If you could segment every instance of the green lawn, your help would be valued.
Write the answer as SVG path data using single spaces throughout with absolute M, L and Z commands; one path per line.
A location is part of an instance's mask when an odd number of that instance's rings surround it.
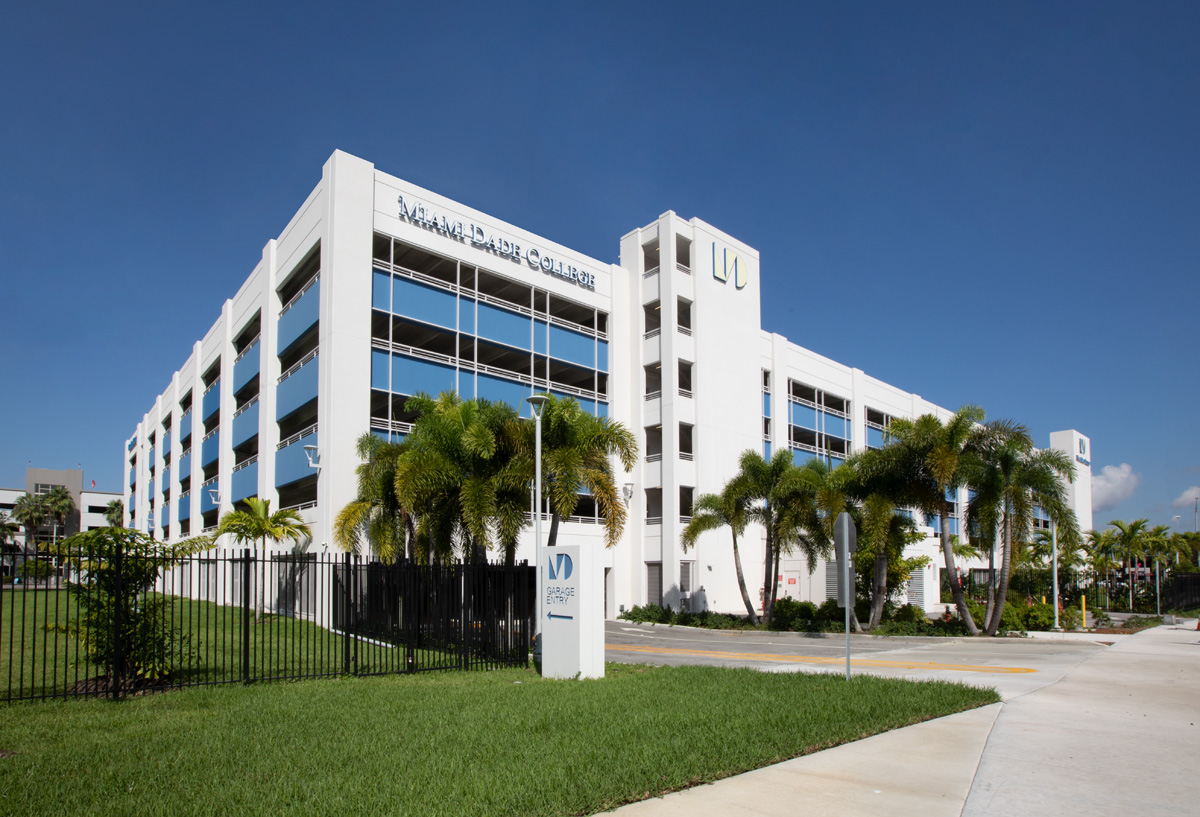
M 947 683 L 920 683 L 860 676 L 850 682 L 833 675 L 783 674 L 701 667 L 652 668 L 610 664 L 603 681 L 545 681 L 529 670 L 354 678 L 195 689 L 131 698 L 119 703 L 99 700 L 17 704 L 4 708 L 0 729 L 0 812 L 28 814 L 208 814 L 567 815 L 584 814 L 744 771 L 893 728 L 997 701 L 996 692 Z

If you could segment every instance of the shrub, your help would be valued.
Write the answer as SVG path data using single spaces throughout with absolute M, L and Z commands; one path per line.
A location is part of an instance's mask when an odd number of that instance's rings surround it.
M 906 604 L 896 609 L 890 620 L 896 623 L 908 623 L 921 624 L 927 622 L 928 618 L 922 608 L 911 604 Z
M 633 607 L 618 616 L 619 619 L 641 623 L 668 624 L 672 622 L 672 612 L 655 603 Z
M 1062 608 L 1060 612 L 1060 625 L 1065 629 L 1071 630 L 1078 629 L 1081 625 L 1081 614 L 1079 609 L 1072 606 Z
M 812 602 L 795 600 L 788 598 L 781 598 L 776 600 L 773 610 L 773 614 L 768 629 L 775 631 L 805 630 L 817 616 L 817 609 Z
M 1054 624 L 1054 606 L 1046 603 L 1037 603 L 1026 609 L 1024 629 L 1031 631 L 1048 631 L 1052 629 Z
M 815 618 L 816 622 L 821 623 L 827 623 L 844 620 L 844 612 L 842 608 L 838 606 L 836 598 L 829 598 L 817 608 Z

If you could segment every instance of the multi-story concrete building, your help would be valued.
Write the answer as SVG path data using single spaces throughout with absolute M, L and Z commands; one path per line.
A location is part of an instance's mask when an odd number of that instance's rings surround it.
M 17 536 L 26 553 L 34 553 L 38 544 L 52 541 L 56 536 L 61 539 L 78 532 L 108 526 L 105 515 L 109 503 L 122 497 L 120 493 L 100 491 L 84 487 L 83 471 L 78 469 L 58 470 L 31 467 L 26 470 L 26 483 L 24 489 L 0 488 L 0 510 L 11 517 L 16 502 L 25 492 L 32 495 L 47 494 L 56 486 L 66 487 L 71 496 L 76 508 L 56 530 L 54 525 L 49 523 L 31 531 L 20 525 Z M 10 545 L 17 546 L 16 542 L 10 541 Z
M 639 434 L 641 461 L 631 473 L 621 475 L 631 517 L 619 545 L 606 552 L 606 613 L 649 601 L 735 611 L 742 606 L 733 573 L 729 532 L 707 534 L 686 554 L 678 542 L 696 495 L 721 489 L 743 451 L 791 449 L 798 462 L 813 455 L 835 464 L 857 449 L 879 444 L 890 417 L 951 412 L 761 329 L 759 257 L 754 249 L 698 219 L 685 220 L 671 211 L 620 239 L 620 263 L 604 263 L 377 170 L 367 161 L 336 151 L 325 165 L 321 180 L 280 235 L 266 243 L 261 260 L 140 422 L 125 447 L 128 522 L 170 540 L 213 529 L 220 514 L 251 495 L 302 510 L 319 548 L 329 548 L 334 516 L 355 494 L 355 440 L 367 430 L 392 439 L 403 438 L 413 419 L 405 404 L 408 395 L 446 391 L 510 402 L 528 416 L 524 397 L 543 390 L 577 399 L 586 410 L 618 420 Z M 824 566 L 788 559 L 779 578 L 783 594 L 822 601 L 826 594 Z M 595 507 L 586 496 L 562 535 L 602 544 Z M 934 566 L 909 585 L 914 602 L 937 606 Z M 742 546 L 748 577 L 760 576 L 764 545 L 752 530 Z M 1084 466 L 1077 507 L 1090 495 L 1090 472 Z M 529 530 L 517 558 L 535 559 Z M 1074 431 L 1063 444 L 1089 443 Z

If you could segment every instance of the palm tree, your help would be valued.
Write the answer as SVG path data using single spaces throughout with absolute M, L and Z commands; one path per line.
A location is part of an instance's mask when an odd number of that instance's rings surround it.
M 106 520 L 111 527 L 122 527 L 124 519 L 124 507 L 122 499 L 113 499 L 107 505 L 104 514 Z
M 1144 541 L 1146 555 L 1154 559 L 1155 571 L 1156 615 L 1161 615 L 1160 563 L 1164 561 L 1170 564 L 1170 557 L 1186 552 L 1185 540 L 1177 534 L 1169 534 L 1170 526 L 1166 525 L 1158 525 L 1147 532 Z
M 480 399 L 464 401 L 452 392 L 444 392 L 435 400 L 422 393 L 408 399 L 407 407 L 419 415 L 396 460 L 394 486 L 397 502 L 417 516 L 416 537 L 417 557 L 425 561 L 451 559 L 456 545 L 465 560 L 483 561 L 494 530 L 507 562 L 512 561 L 529 504 L 529 482 L 532 477 L 532 463 L 518 456 L 523 431 L 516 410 L 507 404 Z
M 393 562 L 400 558 L 414 556 L 412 549 L 416 533 L 414 518 L 397 499 L 394 486 L 397 463 L 403 448 L 402 444 L 388 442 L 368 431 L 360 437 L 356 445 L 357 454 L 363 461 L 357 468 L 357 497 L 339 512 L 334 522 L 333 536 L 335 544 L 347 551 L 358 553 L 364 538 L 381 561 Z
M 57 544 L 58 538 L 58 528 L 61 524 L 65 529 L 67 519 L 76 509 L 76 505 L 68 489 L 61 485 L 55 485 L 47 495 L 47 505 L 54 523 L 54 543 Z
M 620 538 L 626 518 L 626 506 L 620 498 L 612 467 L 612 456 L 618 457 L 627 472 L 635 466 L 638 448 L 635 435 L 620 423 L 584 412 L 574 398 L 549 395 L 542 411 L 542 453 L 543 491 L 549 504 L 551 519 L 547 545 L 552 547 L 556 545 L 560 521 L 573 515 L 578 503 L 581 489 L 585 489 L 595 500 L 599 514 L 605 519 L 606 547 L 613 547 Z M 523 453 L 532 463 L 535 423 L 526 422 Z
M 966 605 L 961 579 L 956 568 L 949 527 L 951 500 L 946 496 L 956 492 L 966 481 L 961 462 L 973 439 L 975 427 L 984 419 L 984 410 L 975 406 L 964 406 L 944 423 L 933 414 L 922 415 L 915 420 L 896 418 L 889 423 L 887 437 L 899 447 L 891 454 L 896 460 L 895 469 L 904 476 L 897 490 L 900 505 L 918 508 L 927 515 L 935 515 L 939 518 L 941 545 L 945 567 L 958 615 L 972 637 L 980 633 Z
M 25 549 L 27 554 L 37 552 L 36 536 L 39 528 L 44 525 L 50 514 L 45 495 L 37 495 L 26 493 L 15 500 L 12 515 L 24 528 L 25 534 Z
M 776 534 L 780 519 L 780 511 L 783 506 L 781 492 L 784 486 L 784 478 L 795 469 L 791 452 L 787 450 L 778 451 L 768 462 L 759 452 L 751 449 L 744 452 L 739 459 L 739 472 L 735 478 L 743 487 L 747 500 L 752 503 L 762 501 L 762 506 L 751 505 L 748 513 L 749 519 L 763 525 L 766 536 L 764 559 L 763 605 L 763 622 L 769 624 L 777 590 L 777 585 L 774 579 L 778 565 L 781 542 Z M 790 485 L 788 489 L 794 492 L 796 486 Z
M 311 539 L 311 531 L 295 509 L 283 509 L 271 512 L 270 501 L 252 497 L 244 500 L 249 510 L 234 510 L 226 513 L 220 520 L 211 541 L 215 541 L 224 535 L 230 534 L 238 544 L 259 544 L 261 551 L 261 581 L 259 587 L 259 596 L 256 611 L 256 622 L 262 618 L 265 606 L 265 595 L 267 555 L 267 540 L 280 541 L 290 541 L 298 546 L 306 546 Z
M 1128 522 L 1121 520 L 1113 520 L 1109 522 L 1110 527 L 1117 529 L 1113 533 L 1115 545 L 1124 562 L 1128 565 L 1128 589 L 1129 611 L 1133 612 L 1134 561 L 1145 553 L 1145 544 L 1144 540 L 1147 533 L 1148 519 L 1143 518 Z
M 727 526 L 731 529 L 735 570 L 743 601 L 752 624 L 758 626 L 759 620 L 746 586 L 738 546 L 738 537 L 744 531 L 748 518 L 749 499 L 744 486 L 735 479 L 727 483 L 719 494 L 702 494 L 693 505 L 693 515 L 682 532 L 681 545 L 684 553 L 695 544 L 700 534 Z
M 1112 573 L 1119 556 L 1119 547 L 1113 530 L 1110 528 L 1102 531 L 1092 530 L 1087 532 L 1085 550 L 1092 563 L 1093 576 L 1102 573 L 1105 577 L 1105 603 L 1111 610 Z
M 1073 481 L 1075 472 L 1073 463 L 1067 455 L 1059 451 L 1034 449 L 1029 432 L 1022 426 L 1005 420 L 988 424 L 976 438 L 965 469 L 977 493 L 970 512 L 989 519 L 999 518 L 1001 533 L 1001 570 L 994 605 L 985 628 L 986 635 L 994 635 L 999 627 L 1006 601 L 1015 549 L 1027 544 L 1035 508 L 1040 506 L 1056 526 L 1059 540 L 1074 548 L 1080 540 L 1077 519 L 1068 504 L 1062 480 Z

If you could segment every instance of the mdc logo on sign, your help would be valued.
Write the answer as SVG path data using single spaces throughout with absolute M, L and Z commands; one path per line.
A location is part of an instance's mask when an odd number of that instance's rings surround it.
M 549 561 L 547 565 L 549 581 L 564 581 L 570 578 L 573 568 L 573 564 L 569 555 L 565 554 L 555 554 L 554 558 Z
M 746 263 L 738 254 L 727 248 L 722 248 L 719 252 L 715 242 L 712 246 L 713 252 L 713 270 L 714 278 L 723 282 L 733 279 L 736 289 L 743 289 L 748 282 L 748 269 Z

